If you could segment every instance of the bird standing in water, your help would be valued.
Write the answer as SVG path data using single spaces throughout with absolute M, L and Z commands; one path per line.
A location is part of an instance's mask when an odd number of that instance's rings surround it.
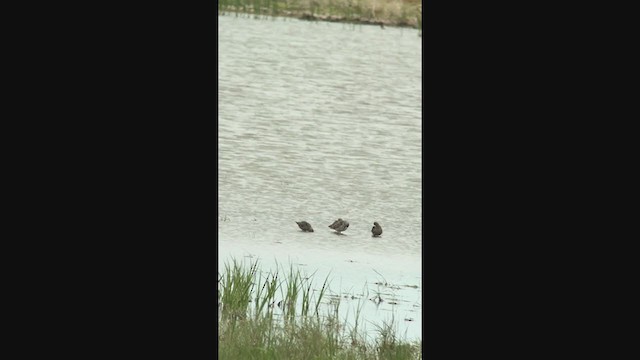
M 377 237 L 381 235 L 383 231 L 379 223 L 378 222 L 374 222 L 374 225 L 371 231 L 373 235 L 373 237 Z
M 335 230 L 337 226 L 341 224 L 344 221 L 340 218 L 336 220 L 330 225 L 328 227 Z
M 349 227 L 349 223 L 348 222 L 343 220 L 341 224 L 336 227 L 335 230 L 339 233 L 343 232 L 344 231 Z
M 314 232 L 313 228 L 311 226 L 308 222 L 304 221 L 298 222 L 296 220 L 296 222 L 300 229 L 304 232 Z
M 339 218 L 338 220 L 334 221 L 335 222 L 328 226 L 333 229 L 339 234 L 341 234 L 341 232 L 346 230 L 349 226 L 349 223 L 346 221 Z

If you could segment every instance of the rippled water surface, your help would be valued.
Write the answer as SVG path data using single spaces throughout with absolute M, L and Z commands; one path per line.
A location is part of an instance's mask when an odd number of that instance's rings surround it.
M 319 278 L 330 272 L 335 294 L 360 293 L 364 299 L 380 291 L 385 302 L 377 306 L 371 300 L 363 312 L 367 320 L 388 319 L 392 313 L 407 336 L 421 338 L 421 224 L 421 39 L 414 30 L 278 19 L 261 20 L 231 16 L 219 16 L 218 62 L 219 128 L 218 168 L 219 172 L 219 268 L 231 257 L 259 259 L 265 268 L 276 262 L 299 264 L 310 273 L 318 269 Z M 339 237 L 327 226 L 339 217 L 349 221 L 350 227 Z M 307 220 L 315 229 L 314 233 L 302 233 L 294 221 Z M 380 238 L 371 238 L 373 221 L 380 222 L 384 232 Z

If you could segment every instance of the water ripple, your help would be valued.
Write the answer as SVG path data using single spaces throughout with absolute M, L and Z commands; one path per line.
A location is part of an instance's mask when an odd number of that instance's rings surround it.
M 234 248 L 242 244 L 252 244 L 274 250 L 274 255 L 298 251 L 322 253 L 304 262 L 319 265 L 328 257 L 341 259 L 346 256 L 355 261 L 375 258 L 420 264 L 421 223 L 421 57 L 420 38 L 406 30 L 368 26 L 356 28 L 337 24 L 319 24 L 293 21 L 260 21 L 221 16 L 219 20 L 219 81 L 218 85 L 219 117 L 219 211 L 224 220 L 219 221 L 221 249 Z M 419 269 L 388 266 L 386 277 L 419 277 Z M 327 226 L 338 217 L 346 218 L 351 224 L 344 236 L 337 236 Z M 384 230 L 382 238 L 372 239 L 370 231 L 373 221 L 381 222 Z M 294 222 L 308 220 L 317 231 L 313 233 L 301 233 Z

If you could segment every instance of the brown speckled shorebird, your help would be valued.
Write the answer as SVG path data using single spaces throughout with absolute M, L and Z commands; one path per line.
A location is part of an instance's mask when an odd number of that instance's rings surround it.
M 346 220 L 342 220 L 344 221 L 334 229 L 339 233 L 346 230 L 349 226 L 349 224 Z
M 332 229 L 336 229 L 337 226 L 343 222 L 344 221 L 340 218 L 336 220 L 330 225 L 328 227 Z
M 298 222 L 296 220 L 296 222 L 301 230 L 304 232 L 314 232 L 313 228 L 311 226 L 308 222 L 304 221 Z
M 334 221 L 334 223 L 330 225 L 328 226 L 333 229 L 339 234 L 344 231 L 349 227 L 349 223 L 346 221 L 339 218 L 338 220 Z
M 377 237 L 381 235 L 383 231 L 379 223 L 378 222 L 374 222 L 374 225 L 371 231 L 373 235 L 373 237 Z

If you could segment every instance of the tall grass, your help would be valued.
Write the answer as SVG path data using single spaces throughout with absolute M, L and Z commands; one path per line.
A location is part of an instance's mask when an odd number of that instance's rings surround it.
M 358 301 L 358 307 L 355 313 L 355 326 L 348 325 L 339 319 L 340 297 L 329 293 L 329 274 L 325 277 L 320 289 L 315 289 L 314 277 L 316 272 L 308 276 L 291 265 L 286 271 L 282 268 L 264 273 L 260 269 L 257 262 L 251 262 L 247 265 L 234 260 L 225 264 L 218 281 L 219 317 L 218 328 L 219 332 L 218 351 L 220 359 L 372 359 L 419 359 L 421 351 L 421 343 L 404 342 L 397 337 L 393 321 L 377 325 L 378 337 L 372 341 L 367 341 L 367 336 L 359 327 L 362 307 L 366 298 Z M 321 311 L 325 306 L 327 297 L 332 297 L 325 311 Z

